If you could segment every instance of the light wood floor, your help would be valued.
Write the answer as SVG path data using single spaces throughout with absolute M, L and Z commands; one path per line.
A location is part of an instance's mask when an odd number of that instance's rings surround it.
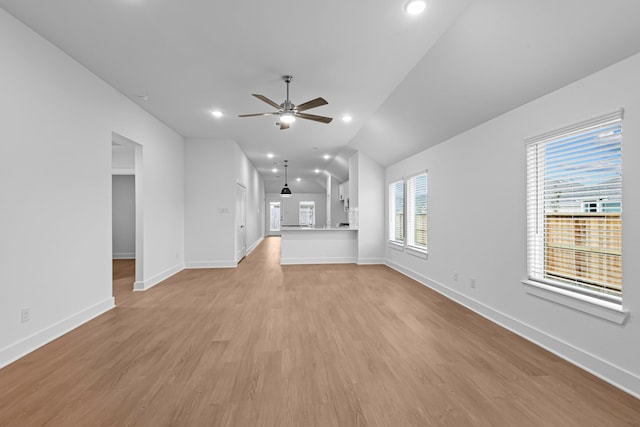
M 329 265 L 325 266 L 279 266 L 279 238 L 268 238 L 235 269 L 186 270 L 146 292 L 130 292 L 134 265 L 127 261 L 115 263 L 114 286 L 118 307 L 0 371 L 0 426 L 323 426 L 640 426 L 640 401 L 630 396 L 384 266 Z

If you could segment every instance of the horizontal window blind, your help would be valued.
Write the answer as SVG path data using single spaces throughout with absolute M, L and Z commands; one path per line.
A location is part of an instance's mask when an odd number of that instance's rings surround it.
M 391 183 L 389 186 L 389 240 L 396 242 L 404 242 L 404 182 L 402 180 Z
M 622 110 L 614 113 L 527 140 L 527 217 L 528 239 L 528 273 L 530 279 L 564 287 L 612 301 L 619 301 L 622 290 L 622 168 Z
M 426 250 L 428 237 L 427 232 L 427 174 L 421 174 L 409 178 L 406 183 L 407 201 L 407 245 Z

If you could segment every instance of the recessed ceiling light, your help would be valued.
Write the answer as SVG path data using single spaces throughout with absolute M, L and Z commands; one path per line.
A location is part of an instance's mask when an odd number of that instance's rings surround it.
M 271 159 L 274 157 L 274 154 L 272 153 L 268 153 L 267 156 L 270 160 Z
M 301 180 L 301 178 L 299 177 L 295 179 L 297 180 L 295 181 L 300 182 Z
M 315 169 L 315 171 L 313 171 L 317 174 L 320 173 L 320 169 Z
M 425 10 L 426 6 L 426 1 L 422 0 L 411 0 L 405 4 L 405 10 L 411 15 L 417 15 L 421 13 Z
M 330 159 L 331 156 L 328 154 L 326 154 L 322 157 L 326 160 Z
M 349 115 L 344 115 L 342 118 L 343 121 L 347 123 L 351 122 L 352 121 L 352 117 Z
M 274 173 L 278 172 L 277 171 L 277 168 L 273 168 L 272 171 Z
M 214 117 L 219 118 L 223 116 L 223 113 L 221 111 L 215 110 L 216 111 L 212 111 L 211 113 Z

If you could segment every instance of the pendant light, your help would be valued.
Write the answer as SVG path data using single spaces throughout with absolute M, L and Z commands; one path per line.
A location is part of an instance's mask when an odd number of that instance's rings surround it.
M 284 198 L 287 198 L 292 196 L 291 190 L 289 188 L 287 182 L 287 174 L 288 160 L 284 160 L 285 178 L 285 182 L 284 186 L 281 191 L 280 195 Z

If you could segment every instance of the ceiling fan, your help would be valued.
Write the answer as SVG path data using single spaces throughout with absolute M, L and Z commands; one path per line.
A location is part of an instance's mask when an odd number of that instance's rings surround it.
M 286 100 L 280 105 L 265 96 L 258 94 L 251 94 L 255 97 L 277 109 L 278 111 L 272 112 L 249 114 L 239 115 L 239 117 L 269 116 L 278 115 L 280 119 L 279 124 L 281 130 L 288 129 L 290 124 L 294 122 L 296 118 L 311 120 L 324 123 L 330 123 L 332 118 L 312 114 L 302 113 L 302 111 L 328 104 L 326 100 L 320 97 L 314 99 L 296 106 L 289 100 L 289 85 L 293 77 L 289 75 L 281 77 L 286 84 Z

